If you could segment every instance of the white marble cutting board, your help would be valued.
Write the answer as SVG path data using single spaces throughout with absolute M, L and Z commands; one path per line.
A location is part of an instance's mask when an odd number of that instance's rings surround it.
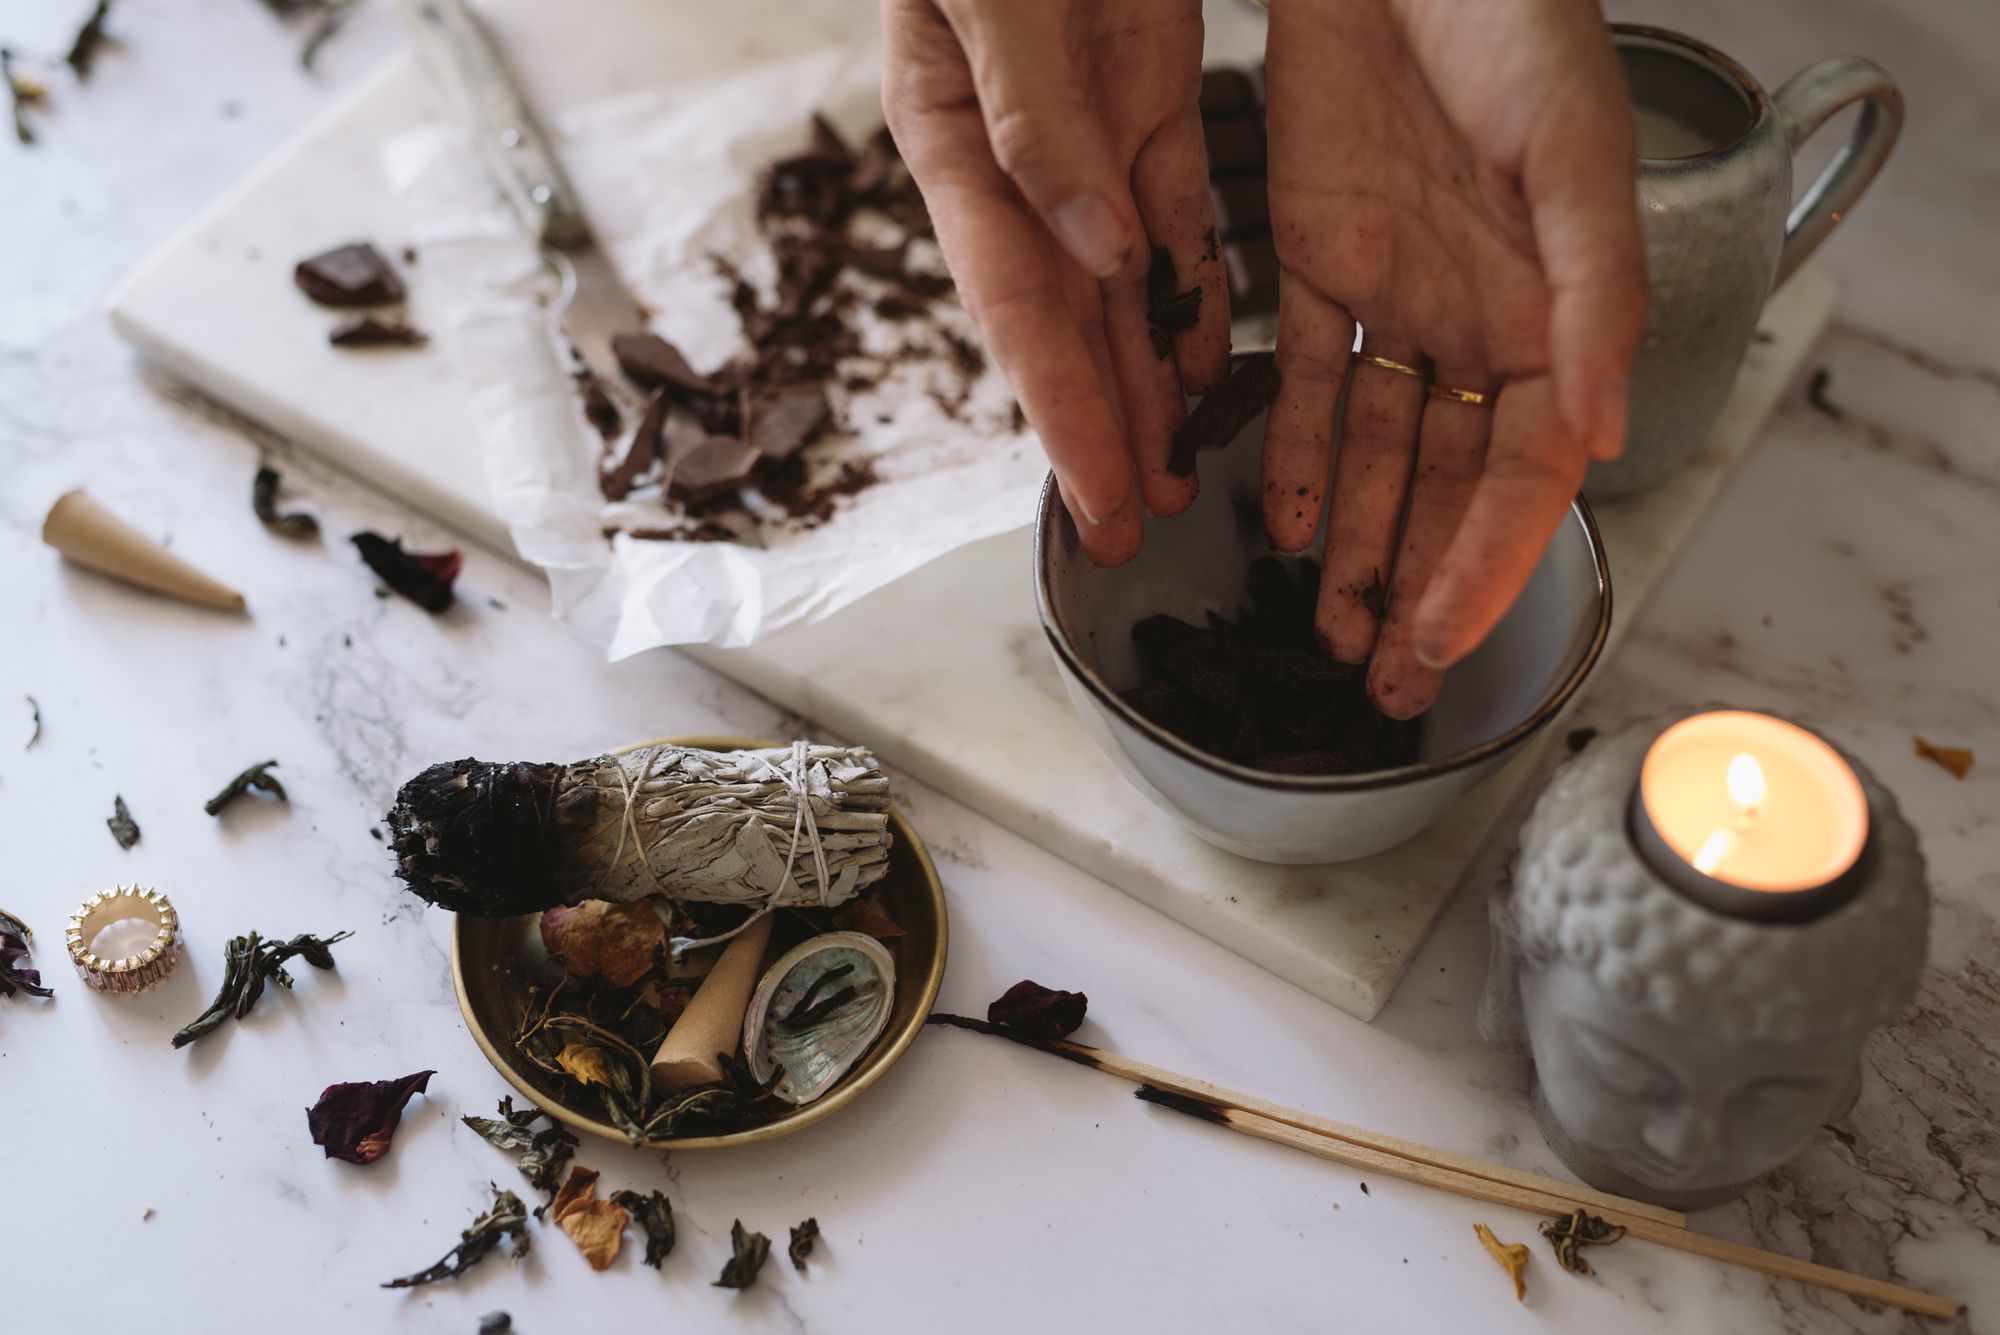
M 1523 756 L 1408 845 L 1362 862 L 1315 868 L 1264 866 L 1225 854 L 1188 835 L 1121 779 L 1076 724 L 1034 617 L 1026 530 L 964 548 L 823 622 L 739 651 L 694 650 L 699 659 L 831 730 L 873 745 L 886 761 L 945 791 L 1210 938 L 1352 1014 L 1371 1019 L 1389 996 L 1531 756 Z M 415 353 L 351 354 L 326 346 L 330 315 L 296 297 L 288 273 L 298 256 L 363 235 L 392 251 L 410 239 L 378 160 L 383 140 L 443 113 L 413 60 L 399 58 L 144 263 L 113 298 L 116 327 L 167 369 L 499 551 L 511 549 L 490 501 L 446 345 Z M 579 39 L 578 9 L 514 1 L 488 9 L 509 49 L 537 53 L 522 69 L 538 106 L 573 106 L 667 77 L 791 51 L 872 19 L 866 6 L 828 1 L 783 6 L 782 29 L 751 20 L 742 5 L 668 18 L 647 0 L 592 0 L 590 32 L 618 34 L 615 45 Z M 1808 268 L 1774 299 L 1733 396 L 1700 456 L 1677 478 L 1643 499 L 1598 506 L 1618 607 L 1614 637 L 1698 519 L 1724 474 L 1797 372 L 1832 311 L 1837 284 Z M 1209 36 L 1210 60 L 1244 59 L 1257 48 L 1260 26 L 1247 5 L 1215 6 Z M 450 339 L 442 320 L 428 320 L 420 253 L 411 273 L 412 320 Z M 636 735 L 671 731 L 658 715 L 632 721 Z

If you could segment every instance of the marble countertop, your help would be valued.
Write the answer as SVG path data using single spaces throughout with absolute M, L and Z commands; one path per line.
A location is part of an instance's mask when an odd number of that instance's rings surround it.
M 441 619 L 375 594 L 344 536 L 367 526 L 436 547 L 451 535 L 147 371 L 109 334 L 99 308 L 113 280 L 395 45 L 386 4 L 364 4 L 309 76 L 295 64 L 300 33 L 243 0 L 178 0 L 114 10 L 115 47 L 87 86 L 61 76 L 34 150 L 0 145 L 0 616 L 14 629 L 0 658 L 0 905 L 30 921 L 55 1001 L 0 1000 L 0 1243 L 10 1324 L 26 1331 L 472 1331 L 481 1312 L 506 1308 L 522 1332 L 633 1329 L 1886 1331 L 1947 1328 L 1632 1243 L 1605 1256 L 1593 1281 L 1536 1260 L 1524 1308 L 1471 1234 L 1474 1220 L 1529 1239 L 1529 1219 L 1340 1169 L 1137 1104 L 1120 1082 L 970 1035 L 932 1030 L 865 1101 L 800 1136 L 739 1152 L 664 1155 L 586 1144 L 607 1183 L 667 1189 L 683 1226 L 680 1247 L 658 1274 L 627 1254 L 601 1276 L 545 1226 L 529 1259 L 407 1294 L 376 1287 L 443 1254 L 512 1164 L 456 1124 L 506 1090 L 463 1032 L 447 974 L 448 920 L 398 892 L 372 830 L 398 782 L 437 758 L 574 756 L 659 733 L 810 729 L 673 653 L 602 665 L 547 620 L 539 583 L 497 555 L 469 550 L 462 608 Z M 2000 980 L 2000 684 L 2000 276 L 1989 220 L 2000 208 L 1986 127 L 2000 122 L 2000 17 L 1989 9 L 1791 1 L 1759 7 L 1615 4 L 1715 40 L 1773 82 L 1816 55 L 1865 50 L 1911 90 L 1911 129 L 1880 185 L 1822 254 L 1849 283 L 1842 321 L 1822 351 L 1830 411 L 1797 401 L 1783 409 L 1598 679 L 1583 722 L 1610 725 L 1669 701 L 1714 699 L 1786 711 L 1838 736 L 1895 788 L 1921 831 L 1938 895 L 1931 963 L 1914 1009 L 1874 1040 L 1856 1110 L 1747 1200 L 1698 1217 L 1703 1229 L 1951 1294 L 1972 1304 L 1956 1328 L 2000 1330 Z M 970 1012 L 1021 976 L 1090 992 L 1089 1041 L 1332 1116 L 1543 1171 L 1560 1171 L 1532 1125 L 1523 1065 L 1483 1050 L 1472 1025 L 1486 942 L 1482 905 L 1462 895 L 1374 1025 L 1359 1024 L 934 793 L 905 782 L 902 801 L 941 862 L 954 920 L 943 1006 Z M 252 619 L 229 619 L 143 596 L 59 564 L 35 536 L 48 501 L 77 482 L 251 595 Z M 88 994 L 61 958 L 61 920 L 91 890 L 136 879 L 174 896 L 192 954 L 159 991 L 124 1002 Z M 310 971 L 231 1030 L 178 1053 L 166 1041 L 212 994 L 226 937 L 253 928 L 272 934 L 354 928 L 333 974 Z M 320 1158 L 301 1113 L 326 1083 L 437 1068 L 385 1160 L 365 1169 Z M 748 1295 L 713 1288 L 733 1218 L 781 1239 L 806 1214 L 826 1238 L 807 1276 L 778 1260 Z M 268 538 L 248 511 L 248 479 L 266 453 L 325 524 L 322 544 Z M 0 18 L 0 39 L 25 52 L 62 51 L 82 3 L 36 0 Z M 200 801 L 246 763 L 276 756 L 293 802 L 203 815 Z M 1911 755 L 1912 733 L 1980 753 L 1964 783 Z M 102 827 L 120 794 L 145 833 L 128 853 Z M 28 694 L 40 701 L 44 732 L 28 750 Z

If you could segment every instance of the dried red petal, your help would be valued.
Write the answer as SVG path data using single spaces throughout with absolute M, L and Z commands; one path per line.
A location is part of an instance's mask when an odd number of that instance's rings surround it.
M 323 1147 L 327 1157 L 364 1165 L 374 1162 L 387 1152 L 405 1104 L 414 1093 L 424 1091 L 434 1071 L 426 1070 L 396 1080 L 338 1083 L 326 1087 L 316 1104 L 306 1111 L 313 1142 Z
M 1080 1026 L 1086 1014 L 1087 996 L 1082 993 L 1051 989 L 1024 979 L 1010 988 L 987 1008 L 987 1018 L 990 1023 L 1032 1036 L 1049 1039 L 1066 1037 Z
M 544 948 L 574 977 L 581 980 L 599 979 L 612 988 L 626 987 L 647 976 L 668 942 L 663 924 L 650 904 L 644 899 L 621 903 L 591 900 L 572 906 L 560 906 L 544 911 L 539 925 Z
M 390 588 L 433 613 L 440 613 L 452 606 L 453 584 L 462 567 L 462 556 L 456 549 L 433 554 L 411 552 L 404 549 L 400 540 L 390 540 L 370 531 L 353 534 L 352 539 L 366 564 Z

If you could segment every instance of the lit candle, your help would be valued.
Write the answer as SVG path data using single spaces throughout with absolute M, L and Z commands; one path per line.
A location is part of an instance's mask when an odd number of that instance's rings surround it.
M 1796 920 L 1819 915 L 1850 899 L 1863 878 L 1856 872 L 1868 843 L 1869 816 L 1866 798 L 1855 772 L 1829 744 L 1803 728 L 1769 715 L 1745 711 L 1718 711 L 1694 715 L 1664 730 L 1647 751 L 1632 801 L 1632 836 L 1645 861 L 1668 883 L 1711 908 L 1745 918 Z

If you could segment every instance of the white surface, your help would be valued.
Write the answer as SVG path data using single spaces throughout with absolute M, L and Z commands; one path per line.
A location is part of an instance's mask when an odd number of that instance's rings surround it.
M 961 549 L 821 623 L 780 633 L 748 649 L 690 652 L 766 696 L 859 742 L 1052 851 L 1350 1013 L 1372 1018 L 1400 979 L 1520 770 L 1505 769 L 1413 842 L 1368 860 L 1321 868 L 1268 866 L 1223 853 L 1192 836 L 1121 778 L 1079 725 L 1062 693 L 1035 618 L 1025 529 Z M 410 228 L 375 159 L 386 136 L 438 114 L 419 68 L 409 59 L 391 67 L 138 271 L 115 301 L 117 325 L 156 359 L 198 385 L 503 552 L 509 548 L 478 457 L 472 414 L 449 378 L 454 330 L 434 320 L 440 343 L 423 353 L 359 358 L 324 345 L 325 315 L 292 293 L 285 264 L 321 243 L 367 235 L 395 247 Z M 1805 270 L 1773 302 L 1739 384 L 1702 454 L 1672 483 L 1598 512 L 1611 558 L 1617 635 L 1829 319 L 1837 285 L 1821 270 Z M 659 20 L 631 25 L 632 39 L 522 29 L 536 9 L 512 4 L 493 11 L 509 40 L 537 53 L 535 95 L 551 108 L 630 90 L 619 78 L 591 78 L 607 45 L 659 51 L 665 78 L 687 66 Z M 1238 6 L 1219 7 L 1210 58 L 1241 58 L 1258 31 Z M 420 241 L 411 284 L 417 319 L 450 299 L 426 289 Z M 620 201 L 616 233 L 638 229 L 639 203 Z M 749 53 L 712 52 L 709 67 Z
M 1994 1184 L 2000 930 L 2000 608 L 2000 360 L 1953 333 L 1991 325 L 2000 201 L 1976 127 L 2000 121 L 2000 17 L 1987 8 L 1682 1 L 1653 15 L 1709 36 L 1776 80 L 1808 55 L 1867 49 L 1912 86 L 1917 112 L 1899 156 L 1827 257 L 1871 291 L 1821 349 L 1840 422 L 1791 401 L 1766 430 L 1600 676 L 1582 721 L 1609 726 L 1673 700 L 1716 698 L 1795 713 L 1850 746 L 1895 789 L 1923 835 L 1940 904 L 1932 958 L 1912 1013 L 1871 1045 L 1858 1109 L 1746 1202 L 1696 1217 L 1701 1228 L 1967 1298 L 1969 1322 L 1927 1323 L 1629 1242 L 1603 1254 L 1593 1281 L 1558 1273 L 1526 1218 L 1382 1182 L 1136 1105 L 1117 1081 L 965 1035 L 929 1032 L 871 1096 L 824 1127 L 740 1156 L 585 1151 L 609 1182 L 669 1190 L 684 1227 L 680 1249 L 658 1275 L 626 1256 L 600 1276 L 546 1225 L 521 1268 L 494 1259 L 461 1283 L 402 1296 L 373 1286 L 442 1253 L 510 1166 L 454 1123 L 505 1090 L 464 1033 L 443 972 L 447 920 L 397 894 L 371 826 L 399 781 L 427 762 L 471 752 L 553 757 L 682 729 L 790 732 L 796 722 L 675 654 L 604 666 L 546 621 L 541 582 L 485 552 L 470 553 L 465 609 L 442 621 L 377 598 L 343 538 L 362 525 L 447 542 L 430 520 L 226 420 L 139 368 L 102 322 L 103 294 L 124 270 L 294 130 L 325 98 L 292 64 L 297 38 L 242 0 L 166 0 L 114 11 L 125 40 L 85 91 L 62 76 L 35 152 L 0 141 L 0 615 L 0 903 L 37 926 L 55 1002 L 0 1001 L 0 1240 L 9 1328 L 55 1335 L 398 1332 L 469 1335 L 482 1311 L 508 1308 L 524 1335 L 598 1331 L 1307 1332 L 1899 1333 L 2000 1330 L 2000 1206 Z M 955 932 L 942 1003 L 971 1011 L 1023 975 L 1090 991 L 1088 1037 L 1161 1064 L 1404 1135 L 1555 1172 L 1526 1107 L 1524 1067 L 1482 1050 L 1472 1026 L 1486 940 L 1478 896 L 1459 896 L 1375 1025 L 1361 1025 L 912 780 L 903 801 L 941 859 Z M 223 620 L 62 568 L 33 537 L 47 502 L 77 481 L 247 590 L 254 620 Z M 87 994 L 50 952 L 64 916 L 90 889 L 137 878 L 167 889 L 186 916 L 193 953 L 161 995 L 123 1005 Z M 208 999 L 230 933 L 356 927 L 337 976 L 309 974 L 233 1032 L 176 1054 L 166 1038 Z M 328 1080 L 383 1077 L 438 1067 L 387 1159 L 365 1170 L 319 1158 L 301 1113 Z M 824 1261 L 800 1278 L 780 1259 L 745 1297 L 711 1288 L 734 1216 L 776 1236 L 810 1211 L 825 1227 Z M 273 540 L 247 514 L 248 480 L 263 447 L 327 523 L 324 547 Z M 198 802 L 245 762 L 277 755 L 296 805 L 203 817 Z M 322 58 L 326 83 L 343 86 L 391 45 L 385 7 L 366 4 Z M 8 11 L 15 49 L 61 52 L 79 7 L 49 0 Z M 1525 1307 L 1471 1235 L 1475 1219 L 1535 1248 Z M 1979 752 L 1964 784 L 1910 755 L 1912 732 Z M 146 832 L 125 854 L 101 825 L 120 791 Z M 41 699 L 47 729 L 27 753 L 24 691 Z

